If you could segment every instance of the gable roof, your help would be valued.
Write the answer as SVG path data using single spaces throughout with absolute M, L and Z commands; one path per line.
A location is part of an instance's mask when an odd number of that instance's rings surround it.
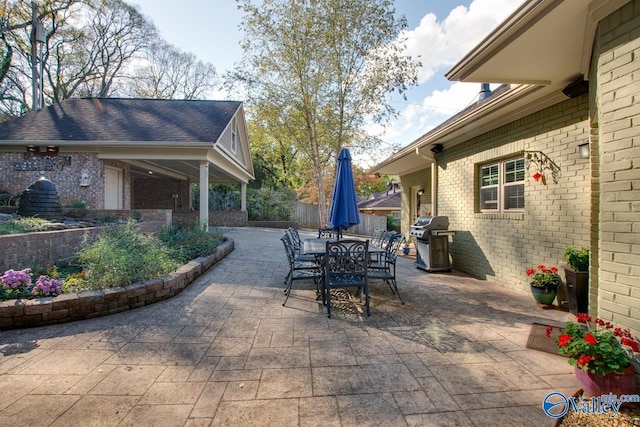
M 400 210 L 401 206 L 401 189 L 399 184 L 394 180 L 387 184 L 386 190 L 377 193 L 373 193 L 368 196 L 364 196 L 358 197 L 358 209 L 362 210 L 366 209 L 371 210 L 387 210 L 389 211 Z
M 363 209 L 378 210 L 387 210 L 392 211 L 401 209 L 401 192 L 399 189 L 395 192 L 386 192 L 376 193 L 358 202 L 358 209 L 363 210 Z
M 195 143 L 216 143 L 232 118 L 241 106 L 240 101 L 173 100 L 102 98 L 72 98 L 0 124 L 0 139 L 5 143 L 12 141 L 42 141 L 55 142 L 60 145 L 71 141 L 87 143 L 116 142 Z

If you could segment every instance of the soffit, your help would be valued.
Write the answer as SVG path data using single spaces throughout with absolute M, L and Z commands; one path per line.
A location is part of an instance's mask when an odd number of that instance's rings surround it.
M 531 0 L 526 2 L 489 35 L 447 73 L 446 77 L 450 80 L 473 82 L 540 84 L 568 84 L 583 75 L 588 78 L 592 46 L 598 21 L 631 0 Z

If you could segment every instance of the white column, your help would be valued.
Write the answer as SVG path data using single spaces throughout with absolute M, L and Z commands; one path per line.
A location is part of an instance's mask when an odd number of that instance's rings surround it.
M 200 222 L 201 226 L 208 228 L 209 212 L 208 194 L 209 178 L 209 165 L 208 161 L 200 161 L 200 178 L 199 182 L 200 188 L 199 200 L 200 212 Z
M 246 211 L 247 209 L 246 199 L 247 193 L 247 184 L 243 182 L 242 184 L 241 182 L 241 211 Z

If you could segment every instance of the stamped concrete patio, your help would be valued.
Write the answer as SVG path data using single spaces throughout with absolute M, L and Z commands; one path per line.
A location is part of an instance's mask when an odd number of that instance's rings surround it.
M 283 308 L 283 281 L 287 267 L 278 229 L 235 228 L 224 233 L 235 241 L 235 251 L 175 298 L 126 313 L 85 321 L 30 329 L 0 332 L 0 424 L 4 426 L 226 426 L 230 425 L 273 426 L 307 425 L 340 426 L 506 426 L 537 426 L 554 424 L 541 410 L 542 398 L 552 390 L 572 394 L 579 388 L 565 358 L 525 348 L 531 322 L 566 321 L 566 312 L 539 310 L 531 296 L 457 273 L 429 274 L 416 268 L 411 259 L 398 257 L 399 287 L 407 304 L 403 306 L 383 282 L 371 284 L 372 316 L 363 317 L 357 304 L 336 305 L 332 319 L 327 319 L 324 309 L 315 299 L 314 282 L 296 282 L 287 306 Z

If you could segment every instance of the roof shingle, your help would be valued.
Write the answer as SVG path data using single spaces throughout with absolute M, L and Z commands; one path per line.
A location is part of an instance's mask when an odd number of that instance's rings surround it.
M 166 142 L 216 142 L 233 116 L 241 105 L 240 101 L 172 100 L 108 98 L 72 98 L 0 124 L 0 140 L 29 141 L 103 141 L 124 142 L 129 141 Z

